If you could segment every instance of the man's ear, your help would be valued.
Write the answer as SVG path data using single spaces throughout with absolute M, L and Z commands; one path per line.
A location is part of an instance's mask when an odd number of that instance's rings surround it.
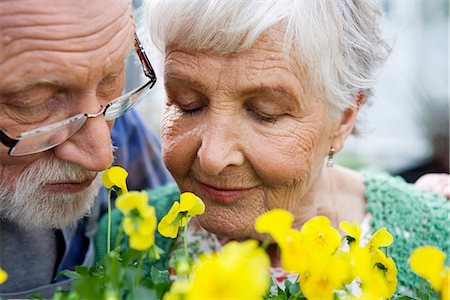
M 356 121 L 357 116 L 361 106 L 365 103 L 366 97 L 365 92 L 361 90 L 355 98 L 355 105 L 348 108 L 343 112 L 342 112 L 340 120 L 334 132 L 331 143 L 331 147 L 337 152 L 341 151 L 344 145 L 345 140 L 351 133 Z

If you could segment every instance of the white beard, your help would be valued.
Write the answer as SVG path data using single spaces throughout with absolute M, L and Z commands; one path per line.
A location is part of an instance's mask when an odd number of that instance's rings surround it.
M 49 158 L 41 159 L 33 163 L 20 174 L 16 181 L 15 186 L 4 186 L 0 181 L 0 216 L 23 227 L 29 228 L 33 227 L 61 229 L 73 224 L 82 217 L 88 215 L 101 186 L 101 174 L 96 174 L 96 172 L 88 171 L 77 165 L 51 157 Z M 77 193 L 59 193 L 46 191 L 42 188 L 49 182 L 83 181 L 93 177 L 97 175 L 91 185 L 82 191 Z

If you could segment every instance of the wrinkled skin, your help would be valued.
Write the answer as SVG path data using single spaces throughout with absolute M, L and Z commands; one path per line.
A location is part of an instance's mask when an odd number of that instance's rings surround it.
M 167 93 L 167 101 L 162 127 L 163 159 L 182 191 L 192 191 L 200 196 L 206 204 L 206 213 L 198 218 L 204 228 L 221 236 L 236 238 L 263 238 L 254 232 L 253 223 L 258 215 L 275 207 L 285 208 L 296 215 L 296 228 L 315 214 L 326 214 L 333 220 L 349 217 L 363 218 L 363 200 L 361 177 L 343 170 L 347 178 L 356 177 L 361 183 L 349 199 L 359 204 L 344 216 L 339 215 L 330 199 L 336 201 L 343 190 L 331 191 L 330 171 L 323 168 L 323 162 L 331 147 L 341 150 L 345 139 L 353 127 L 358 108 L 350 108 L 342 114 L 342 118 L 330 119 L 328 108 L 319 91 L 313 89 L 305 73 L 298 64 L 291 64 L 282 57 L 281 33 L 275 29 L 265 33 L 251 49 L 225 57 L 205 52 L 188 52 L 173 46 L 166 49 L 165 66 L 165 86 Z M 341 173 L 339 167 L 331 171 Z M 343 205 L 342 209 L 348 209 L 348 205 Z
M 64 119 L 79 113 L 97 113 L 101 106 L 119 96 L 124 85 L 125 70 L 124 61 L 130 51 L 134 27 L 129 1 L 39 1 L 38 5 L 33 1 L 15 1 L 0 1 L 0 128 L 6 130 L 13 135 Z M 83 128 L 69 139 L 52 150 L 37 154 L 21 157 L 11 157 L 7 155 L 7 148 L 0 144 L 0 188 L 14 190 L 17 178 L 31 168 L 49 161 L 57 161 L 73 165 L 88 178 L 95 177 L 97 173 L 109 167 L 113 160 L 110 133 L 114 122 L 107 122 L 101 117 L 87 120 Z M 62 184 L 49 187 L 47 183 L 58 183 L 75 180 L 72 178 L 53 178 L 49 173 L 49 177 L 36 192 L 50 197 L 66 194 L 67 187 Z M 78 211 L 78 218 L 86 211 Z M 53 213 L 52 217 L 58 217 L 57 211 Z

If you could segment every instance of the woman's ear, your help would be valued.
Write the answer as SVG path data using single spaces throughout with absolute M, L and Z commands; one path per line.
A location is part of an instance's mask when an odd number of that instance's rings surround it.
M 361 106 L 365 103 L 366 97 L 365 92 L 361 90 L 355 98 L 355 105 L 346 109 L 342 114 L 339 122 L 334 132 L 331 143 L 331 147 L 337 152 L 341 151 L 344 145 L 345 140 L 351 133 L 356 121 L 357 116 Z

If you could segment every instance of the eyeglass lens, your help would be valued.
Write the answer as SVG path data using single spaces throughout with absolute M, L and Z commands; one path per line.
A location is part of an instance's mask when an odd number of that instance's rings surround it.
M 27 155 L 47 150 L 60 144 L 70 138 L 74 134 L 83 126 L 87 119 L 87 117 L 82 117 L 73 122 L 71 122 L 62 127 L 58 128 L 56 132 L 54 130 L 44 131 L 43 132 L 23 139 L 18 142 L 14 148 L 12 148 L 9 154 L 14 156 Z

